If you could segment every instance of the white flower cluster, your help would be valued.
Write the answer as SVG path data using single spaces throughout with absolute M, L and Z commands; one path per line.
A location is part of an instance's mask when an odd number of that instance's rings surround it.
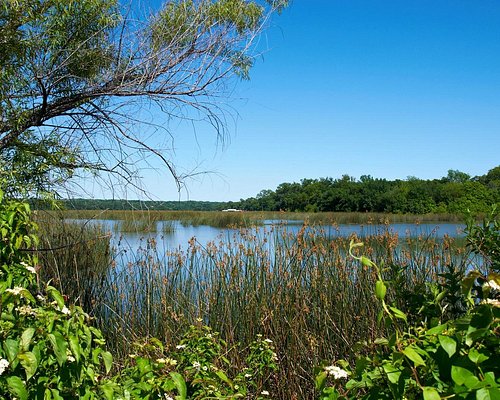
M 34 309 L 28 305 L 24 305 L 17 308 L 16 309 L 21 315 L 28 316 L 36 316 L 36 313 Z
M 36 273 L 36 269 L 33 267 L 24 262 L 21 262 L 21 266 L 22 264 L 26 269 L 28 271 L 34 274 Z
M 11 289 L 11 288 L 6 289 L 5 291 L 14 295 L 15 296 L 17 296 L 21 294 L 21 292 L 25 289 L 22 287 L 17 286 Z
M 9 365 L 9 362 L 5 359 L 1 358 L 3 359 L 0 359 L 0 374 L 1 376 L 8 367 Z
M 337 380 L 337 379 L 348 378 L 348 372 L 336 366 L 332 366 L 334 365 L 325 367 L 325 370 L 328 375 L 333 376 L 333 378 Z

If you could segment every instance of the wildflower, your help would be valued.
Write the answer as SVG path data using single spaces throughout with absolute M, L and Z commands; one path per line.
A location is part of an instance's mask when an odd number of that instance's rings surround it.
M 489 304 L 495 307 L 500 307 L 500 301 L 495 299 L 486 299 L 484 302 L 487 304 Z
M 186 348 L 186 345 L 184 344 L 180 345 L 178 345 L 177 344 L 176 349 L 180 349 L 178 350 Z
M 166 364 L 166 359 L 162 358 L 160 358 L 156 360 L 157 363 L 162 364 Z
M 197 369 L 199 369 L 201 365 L 198 361 L 194 361 L 196 362 L 193 362 L 193 367 Z
M 260 395 L 269 396 L 269 392 L 267 390 L 264 390 L 260 393 L 262 394 Z
M 60 310 L 63 314 L 68 315 L 70 314 L 70 310 L 65 306 L 63 306 L 61 310 Z
M 15 309 L 22 315 L 29 316 L 31 316 L 29 315 L 35 316 L 36 314 L 34 310 L 28 305 L 24 306 L 21 306 Z
M 272 343 L 274 342 L 270 339 L 266 338 L 264 341 L 268 343 Z
M 325 371 L 326 371 L 328 375 L 330 375 L 334 377 L 334 379 L 338 379 L 347 378 L 348 376 L 348 372 L 336 366 L 332 366 L 334 365 L 325 367 Z
M 16 296 L 21 294 L 21 292 L 25 289 L 22 287 L 17 286 L 12 289 L 6 289 L 6 292 L 10 293 Z
M 205 372 L 206 370 L 207 372 L 208 368 L 207 366 L 203 366 L 202 368 Z
M 252 374 L 247 373 L 243 376 L 246 378 L 251 378 L 252 376 Z
M 0 359 L 0 375 L 2 375 L 4 371 L 8 368 L 9 364 L 9 362 L 5 359 L 1 358 L 3 359 Z
M 500 289 L 500 285 L 497 284 L 495 280 L 492 279 L 488 281 L 488 285 L 489 285 L 491 289 L 499 291 Z

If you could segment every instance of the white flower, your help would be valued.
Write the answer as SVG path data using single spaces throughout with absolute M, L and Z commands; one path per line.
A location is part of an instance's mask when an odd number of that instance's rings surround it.
M 500 301 L 495 299 L 488 299 L 484 300 L 484 303 L 489 304 L 490 304 L 495 307 L 500 307 Z
M 5 359 L 1 358 L 3 359 L 0 359 L 0 375 L 2 375 L 4 371 L 8 368 L 9 364 L 9 362 Z
M 193 367 L 197 369 L 199 369 L 201 365 L 198 361 L 196 361 L 193 363 Z
M 24 289 L 25 288 L 17 286 L 12 289 L 6 289 L 6 292 L 11 293 L 16 296 L 20 294 Z
M 273 343 L 271 339 L 266 338 L 264 341 L 268 343 Z
M 246 378 L 251 378 L 252 376 L 252 374 L 247 373 L 243 376 Z
M 325 367 L 325 372 L 326 370 L 327 374 L 333 376 L 334 379 L 337 379 L 348 378 L 348 372 L 336 366 L 332 366 L 334 365 Z
M 260 395 L 269 396 L 269 392 L 267 390 L 264 390 L 260 393 L 262 394 Z
M 31 315 L 35 316 L 36 314 L 34 310 L 28 305 L 24 305 L 26 306 L 21 306 L 15 309 L 22 315 L 28 316 Z
M 70 363 L 75 361 L 75 358 L 71 355 L 67 355 L 67 361 L 70 362 Z
M 64 305 L 60 311 L 64 314 L 68 315 L 70 314 L 70 310 L 65 306 Z
M 182 349 L 186 348 L 186 345 L 184 344 L 182 345 L 178 345 L 177 344 L 176 349 Z
M 29 272 L 36 273 L 36 271 L 34 267 L 24 262 L 19 263 L 26 268 Z

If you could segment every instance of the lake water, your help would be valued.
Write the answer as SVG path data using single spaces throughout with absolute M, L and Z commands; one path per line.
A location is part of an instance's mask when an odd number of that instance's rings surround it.
M 194 226 L 184 226 L 178 221 L 157 222 L 157 232 L 139 233 L 130 232 L 119 233 L 119 221 L 109 220 L 96 220 L 92 223 L 101 225 L 104 229 L 112 232 L 112 247 L 127 247 L 131 249 L 136 249 L 149 239 L 154 238 L 160 250 L 186 249 L 190 240 L 194 239 L 203 246 L 212 241 L 229 240 L 238 235 L 239 229 L 219 228 L 204 225 Z M 323 229 L 327 238 L 348 237 L 354 233 L 360 238 L 371 235 L 390 233 L 397 234 L 400 238 L 411 237 L 424 237 L 443 238 L 444 236 L 459 237 L 464 237 L 464 225 L 455 223 L 423 223 L 419 224 L 395 223 L 396 224 L 385 225 L 367 224 L 369 225 L 351 224 L 320 226 L 316 229 Z M 289 233 L 298 233 L 303 226 L 303 221 L 291 221 L 265 220 L 263 226 L 252 228 L 256 235 L 262 235 L 271 230 L 285 229 Z M 165 223 L 170 230 L 165 233 L 163 227 Z

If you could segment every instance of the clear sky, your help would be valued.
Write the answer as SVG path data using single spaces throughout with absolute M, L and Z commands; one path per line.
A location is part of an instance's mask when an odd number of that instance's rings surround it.
M 189 192 L 183 191 L 180 199 L 226 201 L 254 196 L 263 189 L 274 189 L 281 183 L 310 178 L 371 175 L 376 178 L 405 179 L 410 175 L 426 179 L 445 177 L 449 169 L 458 169 L 473 176 L 482 175 L 500 163 L 500 5 L 499 1 L 429 0 L 410 1 L 312 0 L 297 0 L 280 16 L 273 19 L 271 26 L 260 40 L 263 56 L 257 60 L 249 81 L 238 83 L 230 100 L 236 123 L 230 123 L 230 138 L 224 147 L 218 146 L 215 134 L 202 124 L 196 128 L 196 136 L 179 125 L 179 135 L 176 139 L 176 163 L 187 169 L 199 164 L 199 170 L 215 171 L 187 182 Z M 171 179 L 154 171 L 144 171 L 144 186 L 154 199 L 171 200 L 180 198 Z

